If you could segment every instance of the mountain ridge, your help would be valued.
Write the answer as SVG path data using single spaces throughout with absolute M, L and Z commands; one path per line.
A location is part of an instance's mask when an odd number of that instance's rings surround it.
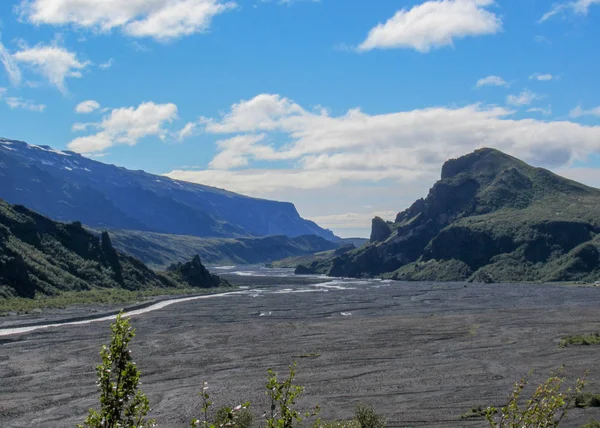
M 198 277 L 193 275 L 197 270 L 185 276 L 179 276 L 179 269 L 185 265 L 175 266 L 168 274 L 154 272 L 137 259 L 119 252 L 114 248 L 109 234 L 105 231 L 98 235 L 94 235 L 85 230 L 80 222 L 66 223 L 55 222 L 21 205 L 11 205 L 0 199 L 0 298 L 48 296 L 58 295 L 64 292 L 98 289 L 120 289 L 132 291 L 151 289 L 180 288 L 184 285 L 196 287 L 214 287 L 222 282 L 220 278 L 209 275 L 203 270 Z M 199 259 L 192 262 L 196 268 L 199 263 Z
M 48 146 L 31 145 L 21 141 L 0 138 L 0 197 L 11 203 L 24 205 L 57 221 L 79 221 L 92 227 L 115 229 L 138 230 L 181 235 L 225 237 L 267 236 L 280 234 L 292 237 L 313 234 L 335 242 L 339 239 L 329 230 L 323 229 L 313 222 L 302 218 L 292 203 L 253 198 L 213 187 L 180 181 L 165 177 L 106 164 L 87 158 L 74 152 L 55 150 Z
M 405 280 L 484 280 L 488 282 L 594 280 L 600 275 L 600 260 L 594 257 L 598 250 L 600 227 L 600 190 L 564 178 L 544 169 L 531 166 L 520 160 L 495 149 L 484 148 L 459 158 L 447 161 L 442 168 L 441 179 L 433 185 L 428 194 L 397 215 L 393 223 L 374 218 L 370 244 L 335 258 L 308 266 L 310 271 L 336 276 L 385 276 L 389 278 Z

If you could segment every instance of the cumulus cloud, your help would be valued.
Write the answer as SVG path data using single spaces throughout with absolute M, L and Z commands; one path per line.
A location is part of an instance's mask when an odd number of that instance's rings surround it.
M 0 40 L 0 62 L 2 63 L 11 83 L 14 85 L 18 85 L 21 81 L 21 72 L 15 60 L 2 43 Z
M 205 133 L 228 136 L 218 141 L 216 154 L 206 171 L 176 169 L 167 174 L 172 178 L 212 185 L 257 196 L 262 196 L 293 189 L 322 189 L 350 183 L 419 183 L 438 174 L 441 164 L 448 158 L 462 155 L 480 147 L 494 147 L 540 165 L 550 167 L 563 165 L 598 151 L 597 141 L 600 137 L 600 127 L 586 126 L 568 121 L 543 121 L 532 119 L 515 119 L 513 111 L 501 107 L 476 104 L 459 107 L 437 107 L 372 115 L 355 108 L 340 116 L 332 116 L 324 109 L 317 111 L 303 107 L 291 100 L 274 94 L 261 94 L 252 99 L 233 104 L 229 111 L 218 117 L 200 119 L 199 124 Z
M 78 27 L 90 29 L 99 32 L 107 32 L 118 27 L 127 35 L 134 37 L 148 37 L 163 41 L 175 39 L 196 33 L 206 31 L 209 27 L 214 17 L 236 7 L 236 3 L 231 1 L 217 0 L 106 0 L 100 2 L 95 0 L 24 0 L 18 8 L 21 17 L 34 24 L 48 24 L 58 26 L 71 24 Z
M 486 9 L 494 5 L 494 0 L 438 0 L 426 2 L 408 9 L 404 8 L 396 13 L 393 17 L 371 29 L 366 39 L 358 47 L 358 51 L 369 51 L 374 49 L 411 48 L 421 52 L 428 52 L 433 49 L 454 44 L 454 40 L 471 36 L 494 34 L 502 30 L 502 23 L 501 18 Z
M 516 94 L 509 95 L 507 98 L 507 103 L 511 105 L 518 106 L 529 105 L 534 101 L 542 99 L 542 97 L 528 89 L 524 89 L 521 93 L 514 95 Z
M 75 124 L 78 130 L 84 130 L 91 127 L 99 131 L 95 134 L 76 138 L 68 144 L 69 149 L 73 151 L 86 154 L 100 152 L 117 144 L 136 145 L 140 139 L 149 136 L 157 136 L 163 139 L 169 134 L 165 125 L 177 119 L 177 108 L 175 104 L 156 104 L 152 102 L 145 102 L 136 107 L 130 107 L 114 109 L 104 117 L 101 122 L 88 124 Z
M 477 81 L 476 87 L 491 86 L 503 86 L 508 87 L 509 85 L 504 79 L 498 76 L 495 76 L 491 75 L 493 76 L 488 76 Z
M 571 111 L 569 115 L 573 118 L 578 118 L 584 116 L 595 116 L 600 117 L 600 106 L 587 110 L 584 109 L 580 106 L 578 106 L 572 110 Z
M 82 72 L 91 62 L 79 60 L 76 54 L 62 47 L 54 45 L 44 45 L 40 44 L 30 48 L 25 46 L 19 51 L 12 55 L 15 61 L 25 64 L 29 66 L 45 78 L 51 84 L 57 87 L 61 92 L 66 93 L 66 88 L 65 80 L 68 78 L 82 78 Z
M 535 73 L 528 78 L 531 80 L 546 81 L 550 81 L 557 78 L 556 77 L 556 76 L 551 75 L 553 74 L 545 73 Z
M 75 108 L 75 112 L 79 114 L 88 114 L 93 112 L 100 108 L 100 104 L 97 101 L 93 100 L 89 100 L 79 103 Z

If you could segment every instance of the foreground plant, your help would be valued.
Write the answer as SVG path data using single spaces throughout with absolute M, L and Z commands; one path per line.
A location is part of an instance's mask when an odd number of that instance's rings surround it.
M 563 390 L 563 386 L 566 380 L 562 375 L 562 368 L 537 387 L 531 398 L 526 401 L 523 408 L 519 406 L 520 397 L 528 382 L 529 375 L 515 383 L 507 405 L 499 409 L 490 406 L 486 412 L 486 418 L 492 428 L 546 428 L 559 426 L 575 403 L 576 398 L 580 395 L 586 383 L 585 377 L 577 380 L 574 386 Z
M 247 410 L 250 406 L 250 402 L 244 403 L 233 408 L 229 407 L 223 407 L 218 410 L 215 415 L 214 422 L 210 422 L 208 416 L 209 410 L 213 403 L 210 399 L 207 382 L 204 382 L 203 390 L 198 394 L 201 398 L 201 405 L 202 419 L 195 418 L 191 420 L 190 425 L 193 428 L 199 427 L 208 428 L 250 428 L 253 420 L 253 415 Z
M 270 415 L 266 420 L 267 428 L 292 428 L 295 423 L 300 423 L 303 419 L 300 412 L 295 408 L 296 400 L 304 391 L 304 387 L 293 384 L 296 373 L 295 369 L 297 365 L 295 361 L 289 368 L 289 375 L 283 382 L 279 382 L 277 375 L 272 369 L 268 369 L 269 378 L 266 387 L 267 391 L 266 393 L 271 399 Z M 305 417 L 317 416 L 319 412 L 319 408 L 317 405 L 314 411 L 305 413 Z M 318 425 L 320 421 L 318 419 L 315 425 Z
M 88 416 L 82 425 L 78 425 L 79 428 L 143 428 L 155 426 L 155 421 L 151 419 L 147 420 L 145 418 L 150 409 L 148 400 L 144 393 L 138 389 L 140 377 L 140 372 L 133 361 L 129 345 L 135 334 L 135 330 L 130 325 L 128 318 L 123 318 L 122 312 L 117 315 L 115 323 L 111 325 L 112 336 L 110 345 L 103 345 L 100 353 L 103 363 L 96 368 L 98 380 L 97 384 L 101 391 L 100 400 L 101 407 L 99 411 L 90 408 Z

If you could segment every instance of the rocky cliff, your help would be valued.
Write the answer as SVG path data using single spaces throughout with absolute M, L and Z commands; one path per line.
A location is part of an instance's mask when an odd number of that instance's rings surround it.
M 370 244 L 359 249 L 311 266 L 311 271 L 334 276 L 362 277 L 379 275 L 400 280 L 466 280 L 491 282 L 600 280 L 600 261 L 598 257 L 600 245 L 600 191 L 556 175 L 545 169 L 533 167 L 515 158 L 494 149 L 481 149 L 462 157 L 447 161 L 442 168 L 441 180 L 434 184 L 426 198 L 417 201 L 407 209 L 398 214 L 394 223 L 375 218 Z

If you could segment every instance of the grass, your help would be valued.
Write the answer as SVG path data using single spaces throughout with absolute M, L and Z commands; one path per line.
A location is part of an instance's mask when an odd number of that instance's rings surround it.
M 562 338 L 558 346 L 562 348 L 569 346 L 579 346 L 600 345 L 600 333 L 594 333 L 590 335 L 577 335 L 569 336 Z
M 600 428 L 600 422 L 599 422 L 595 420 L 592 420 L 587 423 L 581 426 L 580 428 Z
M 586 393 L 580 393 L 575 400 L 575 406 L 579 408 L 600 407 L 600 394 Z
M 6 316 L 10 313 L 23 314 L 46 308 L 62 309 L 74 305 L 111 304 L 117 304 L 134 303 L 147 300 L 153 297 L 168 295 L 209 294 L 220 293 L 235 290 L 237 287 L 221 287 L 208 289 L 196 288 L 152 289 L 140 291 L 131 291 L 120 289 L 108 289 L 83 291 L 65 292 L 59 295 L 48 297 L 49 296 L 37 297 L 32 299 L 15 297 L 17 298 L 0 299 L 0 316 Z
M 461 419 L 467 419 L 482 418 L 486 416 L 486 408 L 483 406 L 477 406 L 479 407 L 474 407 L 469 410 L 463 414 L 461 415 Z

